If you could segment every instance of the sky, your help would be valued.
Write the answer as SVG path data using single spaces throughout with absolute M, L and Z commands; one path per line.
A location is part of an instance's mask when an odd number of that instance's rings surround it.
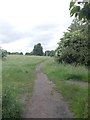
M 65 32 L 70 25 L 72 21 L 72 19 L 70 16 L 69 5 L 71 0 L 0 0 L 0 47 L 1 47 L 6 50 L 12 52 L 20 52 L 22 51 L 23 53 L 32 51 L 35 44 L 40 43 L 43 47 L 43 49 L 44 51 L 49 50 L 54 50 L 57 48 L 58 44 L 57 44 L 63 36 L 63 32 Z

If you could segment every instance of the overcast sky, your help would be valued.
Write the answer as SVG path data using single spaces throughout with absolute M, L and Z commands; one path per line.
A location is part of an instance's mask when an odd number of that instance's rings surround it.
M 16 51 L 21 52 L 21 51 L 25 53 L 25 52 L 29 51 L 28 52 L 32 51 L 35 44 L 40 43 L 42 44 L 44 51 L 47 50 L 49 50 L 56 49 L 58 45 L 56 44 L 58 43 L 60 38 L 63 36 L 63 32 L 65 32 L 70 25 L 72 20 L 72 18 L 70 18 L 69 6 L 70 0 L 0 0 L 0 45 L 2 48 L 7 50 L 11 52 L 15 52 Z

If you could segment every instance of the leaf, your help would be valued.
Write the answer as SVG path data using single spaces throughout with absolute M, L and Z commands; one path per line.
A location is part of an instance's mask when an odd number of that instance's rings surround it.
M 78 13 L 76 13 L 75 16 L 76 18 L 78 15 Z
M 80 6 L 76 6 L 76 11 L 79 12 L 80 10 Z
M 71 9 L 70 14 L 72 16 L 77 13 L 80 12 L 80 6 L 75 6 Z
M 79 13 L 79 18 L 81 21 L 83 17 L 84 18 L 83 10 L 82 9 Z
M 71 1 L 70 4 L 70 8 L 68 9 L 70 9 L 74 6 L 75 2 Z

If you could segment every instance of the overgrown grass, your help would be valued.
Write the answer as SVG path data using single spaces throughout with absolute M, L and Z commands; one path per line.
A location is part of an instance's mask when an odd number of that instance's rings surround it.
M 88 116 L 88 88 L 85 86 L 81 86 L 77 84 L 72 84 L 72 85 L 66 82 L 68 80 L 86 81 L 84 82 L 88 81 L 88 71 L 85 67 L 81 66 L 76 67 L 69 65 L 60 64 L 56 63 L 52 58 L 45 66 L 44 68 L 44 72 L 48 75 L 49 79 L 53 81 L 56 85 L 56 87 L 55 88 L 63 95 L 65 99 L 69 104 L 71 111 L 73 111 L 75 113 L 75 117 L 78 118 L 87 118 Z
M 2 81 L 3 88 L 2 92 L 3 98 L 3 103 L 2 101 L 3 107 L 2 105 L 3 111 L 2 113 L 3 117 L 4 118 L 16 118 L 21 117 L 22 113 L 25 108 L 25 106 L 29 99 L 32 94 L 34 82 L 36 76 L 35 71 L 35 67 L 40 63 L 46 59 L 47 59 L 46 57 L 30 56 L 19 56 L 21 55 L 13 56 L 15 55 L 11 56 L 11 55 L 7 57 L 7 59 L 3 61 L 3 66 L 2 64 L 3 68 L 2 75 L 3 83 Z M 21 107 L 22 106 L 24 107 Z
M 76 66 L 76 67 L 71 65 L 63 64 L 59 64 L 52 59 L 47 63 L 46 67 L 45 65 L 45 70 L 51 78 L 51 79 L 64 80 L 72 80 L 81 81 L 88 82 L 88 69 L 83 66 Z
M 79 118 L 87 118 L 88 116 L 88 88 L 79 86 L 77 85 L 71 85 L 67 83 L 64 81 L 59 81 L 55 82 L 56 84 L 56 89 L 60 92 L 61 92 L 64 97 L 68 102 L 70 106 L 71 111 L 73 111 L 74 112 L 76 117 Z

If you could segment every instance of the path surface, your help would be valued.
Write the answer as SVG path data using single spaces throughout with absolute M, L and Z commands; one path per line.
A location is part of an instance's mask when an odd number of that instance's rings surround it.
M 49 81 L 46 75 L 42 72 L 42 68 L 43 64 L 41 64 L 36 68 L 37 78 L 35 81 L 35 85 L 33 95 L 30 101 L 30 104 L 28 106 L 28 110 L 24 117 L 25 118 L 73 118 L 73 113 L 72 113 L 69 111 L 67 103 L 65 102 L 61 94 L 57 92 L 53 89 L 53 83 Z

